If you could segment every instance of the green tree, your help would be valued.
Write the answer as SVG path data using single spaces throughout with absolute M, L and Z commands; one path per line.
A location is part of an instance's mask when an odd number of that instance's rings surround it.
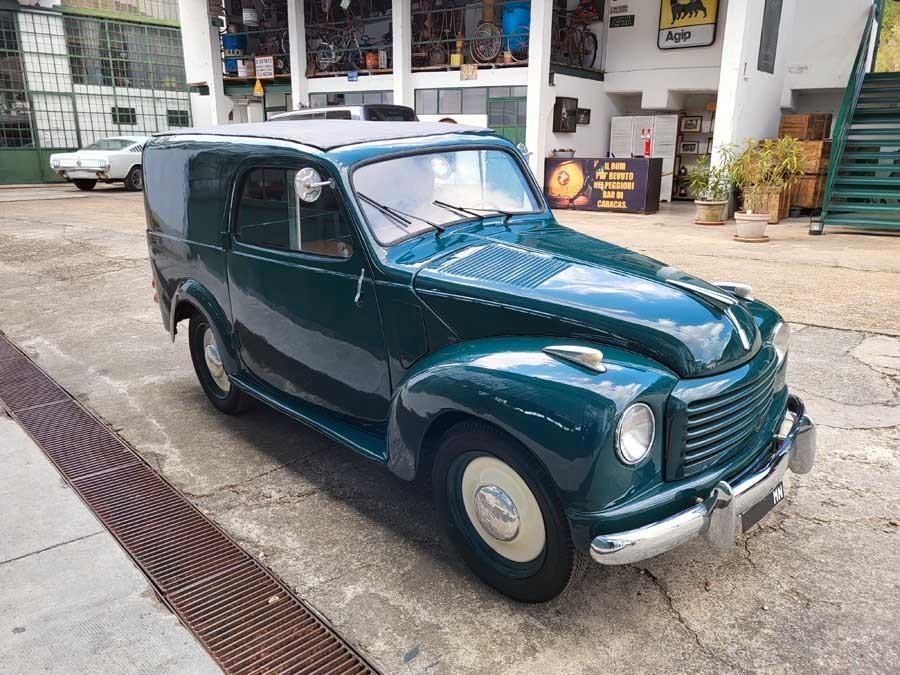
M 900 8 L 898 8 L 899 3 L 888 0 L 884 4 L 884 12 L 875 69 L 876 72 L 900 72 Z

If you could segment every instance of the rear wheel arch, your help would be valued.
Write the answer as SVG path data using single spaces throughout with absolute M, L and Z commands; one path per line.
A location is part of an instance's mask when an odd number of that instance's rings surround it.
M 212 294 L 198 282 L 192 279 L 186 279 L 178 287 L 172 296 L 170 314 L 170 334 L 173 341 L 177 332 L 177 324 L 198 314 L 206 318 L 215 335 L 216 341 L 220 348 L 222 361 L 227 372 L 236 374 L 240 369 L 240 364 L 231 339 L 232 334 L 230 323 L 227 317 Z

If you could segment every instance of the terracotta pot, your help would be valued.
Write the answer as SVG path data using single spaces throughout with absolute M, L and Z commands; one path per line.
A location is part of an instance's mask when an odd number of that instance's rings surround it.
M 736 212 L 734 216 L 737 224 L 737 236 L 743 239 L 762 239 L 765 235 L 770 216 L 768 213 L 756 213 Z
M 698 224 L 709 225 L 724 225 L 725 211 L 728 203 L 727 200 L 717 201 L 698 200 L 695 200 L 696 212 L 696 218 L 694 222 Z

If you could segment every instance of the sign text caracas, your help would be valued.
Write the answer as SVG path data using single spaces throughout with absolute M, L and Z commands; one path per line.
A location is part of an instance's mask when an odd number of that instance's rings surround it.
M 658 44 L 659 49 L 669 49 L 707 46 L 713 44 L 715 40 L 719 0 L 660 0 L 660 10 Z

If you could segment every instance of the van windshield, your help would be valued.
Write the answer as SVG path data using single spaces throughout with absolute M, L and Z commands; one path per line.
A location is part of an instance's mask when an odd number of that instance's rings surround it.
M 389 246 L 412 235 L 431 229 L 442 229 L 450 224 L 497 215 L 505 217 L 517 214 L 540 212 L 541 206 L 519 164 L 509 152 L 495 149 L 467 149 L 399 157 L 365 165 L 353 172 L 353 184 L 360 207 L 379 244 Z

